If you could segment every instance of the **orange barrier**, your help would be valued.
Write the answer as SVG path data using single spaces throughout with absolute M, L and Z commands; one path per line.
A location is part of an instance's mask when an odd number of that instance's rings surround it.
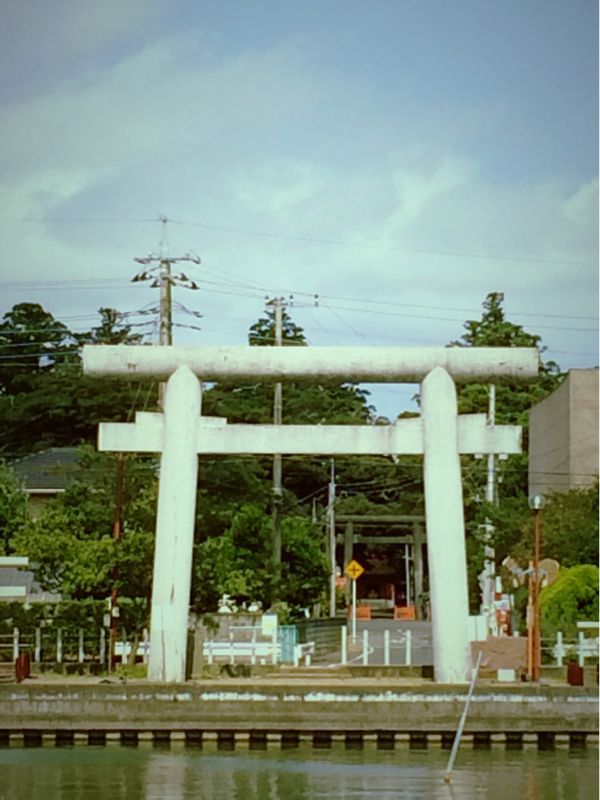
M 360 619 L 371 620 L 371 608 L 368 606 L 356 606 L 356 619 Z M 348 617 L 351 618 L 352 616 L 352 605 L 348 609 Z
M 415 606 L 396 606 L 394 609 L 394 620 L 416 620 L 416 610 Z

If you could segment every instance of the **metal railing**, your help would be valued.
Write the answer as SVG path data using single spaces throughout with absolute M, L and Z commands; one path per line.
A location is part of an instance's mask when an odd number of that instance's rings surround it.
M 107 667 L 110 651 L 110 633 L 101 627 L 96 634 L 91 634 L 82 627 L 75 631 L 60 628 L 48 628 L 36 627 L 33 632 L 23 632 L 16 626 L 11 634 L 0 634 L 0 662 L 13 664 L 23 652 L 29 654 L 32 664 L 49 668 L 71 664 L 82 666 L 94 664 L 100 668 Z M 114 644 L 114 659 L 124 661 L 131 653 L 134 643 L 129 640 L 124 630 L 121 636 Z M 146 663 L 149 649 L 148 632 L 144 629 L 142 639 L 137 645 L 136 656 Z
M 345 665 L 358 662 L 364 666 L 375 665 L 389 666 L 392 664 L 406 666 L 412 666 L 412 634 L 411 630 L 400 631 L 396 629 L 383 631 L 383 639 L 381 645 L 377 649 L 370 641 L 368 628 L 363 629 L 362 633 L 354 637 L 348 635 L 348 630 L 345 625 L 341 630 L 341 655 L 340 664 Z

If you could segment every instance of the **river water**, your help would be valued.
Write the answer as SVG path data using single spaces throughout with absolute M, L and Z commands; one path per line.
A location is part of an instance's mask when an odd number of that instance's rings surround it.
M 262 751 L 239 750 L 228 752 L 214 749 L 190 750 L 174 746 L 164 751 L 142 746 L 135 748 L 114 746 L 94 747 L 87 746 L 26 748 L 12 747 L 0 750 L 0 798 L 6 800 L 134 800 L 138 798 L 216 800 L 304 800 L 350 798 L 354 800 L 400 798 L 415 800 L 459 799 L 496 800 L 596 800 L 598 796 L 598 751 L 594 749 L 572 751 L 560 749 L 539 753 L 535 748 L 509 752 L 501 748 L 484 751 L 460 749 L 450 785 L 443 782 L 449 752 L 440 750 L 414 751 L 404 749 L 381 751 L 368 747 L 360 751 L 349 751 L 335 743 L 330 750 L 315 750 L 308 746 L 282 751 L 275 748 Z

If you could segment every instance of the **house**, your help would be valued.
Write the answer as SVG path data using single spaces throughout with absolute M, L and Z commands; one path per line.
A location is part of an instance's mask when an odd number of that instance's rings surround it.
M 64 492 L 68 484 L 79 477 L 81 473 L 80 458 L 80 452 L 78 447 L 54 447 L 24 457 L 12 463 L 11 467 L 16 475 L 21 481 L 29 500 L 29 508 L 33 517 L 38 516 L 45 503 Z
M 55 603 L 61 600 L 61 594 L 44 591 L 36 579 L 33 571 L 15 566 L 4 566 L 0 561 L 0 601 L 8 602 L 39 603 Z
M 599 407 L 598 368 L 570 370 L 560 387 L 531 409 L 529 420 L 529 495 L 562 492 L 577 488 L 583 488 L 593 485 L 598 478 L 599 447 L 598 443 L 599 429 L 598 417 Z

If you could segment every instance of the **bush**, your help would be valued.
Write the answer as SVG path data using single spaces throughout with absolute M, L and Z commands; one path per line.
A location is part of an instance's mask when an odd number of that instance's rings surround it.
M 577 638 L 577 621 L 597 621 L 599 614 L 599 568 L 591 564 L 584 564 L 567 569 L 561 570 L 557 579 L 554 583 L 543 589 L 540 595 L 540 605 L 542 637 L 552 637 L 560 630 L 566 638 Z

